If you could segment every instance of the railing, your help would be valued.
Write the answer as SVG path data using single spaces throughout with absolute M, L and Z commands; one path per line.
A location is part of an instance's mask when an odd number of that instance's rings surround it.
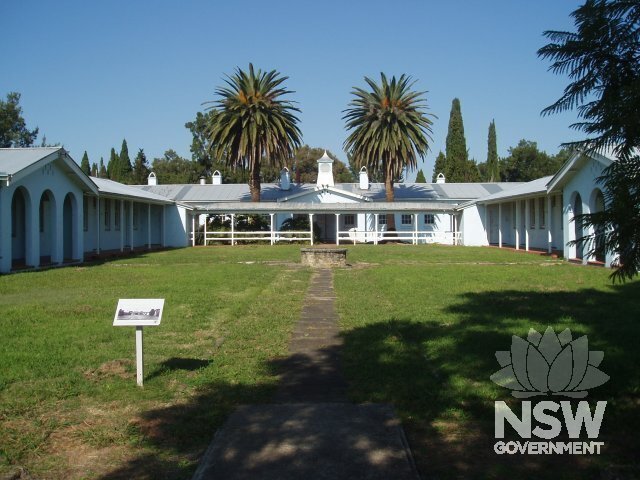
M 288 242 L 301 241 L 313 243 L 310 230 L 304 231 L 217 231 L 195 232 L 195 239 L 192 231 L 189 239 L 193 245 L 206 245 L 217 242 L 230 242 L 233 246 L 238 242 L 270 242 L 272 245 L 278 242 Z
M 392 231 L 381 231 L 377 232 L 369 230 L 358 230 L 353 228 L 346 231 L 338 231 L 336 239 L 338 244 L 346 242 L 353 243 L 372 243 L 376 244 L 381 242 L 388 241 L 409 242 L 415 245 L 420 244 L 429 244 L 433 243 L 455 245 L 461 244 L 462 237 L 460 232 L 427 230 L 427 231 L 404 230 Z

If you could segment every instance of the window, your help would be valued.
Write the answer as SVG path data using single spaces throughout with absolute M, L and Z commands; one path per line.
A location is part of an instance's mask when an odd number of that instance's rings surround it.
M 85 195 L 83 198 L 83 231 L 87 232 L 88 230 L 88 225 L 89 215 L 88 210 L 89 206 L 87 197 Z
M 529 214 L 530 226 L 532 229 L 535 228 L 536 224 L 536 207 L 535 209 L 536 204 L 536 200 L 532 198 L 529 202 Z
M 107 232 L 111 229 L 111 200 L 109 199 L 105 199 L 104 202 L 104 227 Z
M 117 200 L 115 200 L 115 207 L 114 211 L 115 215 L 114 220 L 114 226 L 116 231 L 120 231 L 121 202 Z
M 425 214 L 424 217 L 424 221 L 425 225 L 431 225 L 435 224 L 435 215 L 433 214 Z
M 355 216 L 352 214 L 346 214 L 348 215 L 344 215 L 344 223 L 345 227 L 353 227 L 355 224 Z
M 546 198 L 539 198 L 540 223 L 539 221 L 540 227 L 540 229 L 544 229 L 546 225 Z
M 412 225 L 413 221 L 412 215 L 410 214 L 402 214 L 401 217 L 401 224 L 404 225 Z
M 387 225 L 387 218 L 386 214 L 380 214 L 378 220 L 378 224 L 381 225 Z

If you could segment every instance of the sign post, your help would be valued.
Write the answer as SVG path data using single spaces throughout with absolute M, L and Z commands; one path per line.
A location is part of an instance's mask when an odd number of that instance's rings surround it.
M 164 306 L 164 299 L 119 299 L 114 319 L 113 326 L 136 326 L 136 373 L 137 385 L 143 387 L 143 326 L 156 326 L 160 325 L 162 315 Z

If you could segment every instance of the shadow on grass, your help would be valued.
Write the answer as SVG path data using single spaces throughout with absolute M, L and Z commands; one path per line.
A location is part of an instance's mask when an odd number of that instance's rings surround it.
M 401 415 L 420 471 L 427 478 L 638 478 L 640 471 L 637 460 L 640 408 L 638 403 L 640 350 L 636 346 L 640 333 L 640 283 L 636 282 L 602 291 L 586 289 L 575 292 L 536 292 L 515 290 L 464 294 L 445 310 L 458 316 L 456 323 L 418 322 L 410 318 L 393 318 L 345 332 L 344 362 L 352 401 L 391 402 Z M 559 455 L 498 455 L 494 453 L 494 401 L 506 400 L 516 412 L 520 411 L 519 402 L 512 399 L 509 391 L 493 384 L 488 377 L 500 368 L 495 358 L 495 351 L 510 349 L 512 335 L 525 337 L 530 327 L 543 332 L 549 324 L 557 331 L 569 327 L 574 338 L 588 334 L 590 350 L 603 350 L 605 354 L 601 369 L 612 377 L 608 383 L 592 391 L 587 399 L 593 404 L 596 400 L 606 400 L 608 404 L 599 440 L 606 443 L 601 456 Z
M 189 371 L 194 371 L 205 368 L 211 364 L 212 360 L 207 360 L 190 358 L 172 357 L 160 363 L 155 370 L 146 377 L 147 381 L 169 372 L 178 370 Z
M 132 437 L 138 437 L 140 444 L 132 448 L 146 447 L 143 453 L 136 456 L 120 467 L 99 478 L 103 480 L 114 480 L 137 479 L 145 480 L 168 479 L 190 479 L 197 467 L 198 460 L 211 441 L 216 430 L 239 404 L 264 403 L 271 398 L 276 387 L 272 385 L 233 385 L 226 383 L 211 383 L 203 386 L 197 394 L 190 397 L 186 402 L 149 410 L 141 413 L 132 425 Z
M 532 478 L 565 479 L 582 478 L 619 479 L 638 478 L 640 471 L 636 458 L 639 442 L 640 349 L 636 347 L 640 333 L 640 282 L 635 282 L 603 291 L 586 289 L 574 292 L 538 292 L 514 290 L 462 294 L 455 303 L 444 309 L 449 319 L 455 313 L 456 322 L 418 322 L 410 318 L 392 318 L 344 332 L 343 368 L 349 384 L 349 397 L 356 403 L 371 402 L 392 404 L 401 416 L 419 470 L 425 478 Z M 575 337 L 588 334 L 590 350 L 603 350 L 605 354 L 601 369 L 612 377 L 609 382 L 590 393 L 588 401 L 607 400 L 608 404 L 599 440 L 606 442 L 601 456 L 560 455 L 498 455 L 494 453 L 494 401 L 507 400 L 518 413 L 519 408 L 507 390 L 493 384 L 488 377 L 499 369 L 494 352 L 509 349 L 512 335 L 525 336 L 530 327 L 542 332 L 548 324 L 557 331 L 569 327 Z M 142 443 L 150 448 L 121 467 L 103 476 L 102 480 L 130 479 L 184 479 L 192 477 L 201 456 L 228 415 L 240 405 L 265 403 L 274 400 L 275 385 L 234 385 L 226 383 L 210 383 L 183 403 L 143 412 L 135 426 Z M 290 367 L 294 377 L 304 360 L 299 357 L 271 361 L 265 367 L 275 374 Z M 292 433 L 292 441 L 322 450 L 322 444 L 304 436 L 304 428 Z M 175 369 L 183 366 L 201 368 L 187 360 L 173 363 Z M 313 473 L 308 465 L 300 465 L 298 472 Z

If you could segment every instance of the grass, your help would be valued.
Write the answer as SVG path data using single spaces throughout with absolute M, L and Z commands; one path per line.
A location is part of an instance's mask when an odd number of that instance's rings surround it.
M 640 282 L 612 286 L 606 269 L 571 265 L 545 257 L 481 248 L 389 246 L 373 253 L 362 247 L 351 248 L 350 259 L 371 259 L 371 268 L 337 270 L 335 282 L 340 317 L 345 339 L 345 367 L 354 402 L 386 402 L 394 404 L 402 419 L 421 472 L 429 478 L 633 478 L 640 474 L 637 462 L 640 376 L 637 368 L 640 356 L 635 346 L 640 333 Z M 593 406 L 596 399 L 609 401 L 600 438 L 607 443 L 601 457 L 560 456 L 499 456 L 493 453 L 494 403 L 497 399 L 510 402 L 514 411 L 519 411 L 518 402 L 511 401 L 509 391 L 493 384 L 488 377 L 500 368 L 493 353 L 510 348 L 512 334 L 525 337 L 530 327 L 542 332 L 550 325 L 558 332 L 570 327 L 574 338 L 587 333 L 591 350 L 604 350 L 603 369 L 612 379 L 587 397 Z
M 606 269 L 571 265 L 546 257 L 485 248 L 395 245 L 365 246 L 347 246 L 351 268 L 334 270 L 337 305 L 345 341 L 344 360 L 352 401 L 392 402 L 401 417 L 421 473 L 428 478 L 635 478 L 639 474 L 636 460 L 640 355 L 635 345 L 639 336 L 640 282 L 611 286 Z M 247 246 L 182 249 L 128 257 L 94 265 L 0 276 L 0 476 L 24 465 L 36 478 L 147 478 L 188 479 L 215 431 L 235 405 L 270 401 L 277 382 L 276 359 L 286 354 L 287 341 L 301 308 L 311 271 L 298 266 L 300 246 Z M 493 384 L 488 377 L 499 369 L 494 351 L 508 349 L 512 335 L 525 336 L 530 326 L 542 332 L 547 325 L 589 336 L 590 349 L 606 352 L 601 367 L 612 379 L 589 395 L 588 401 L 608 400 L 601 436 L 607 445 L 600 457 L 572 456 L 499 456 L 493 453 L 493 402 L 511 399 L 508 391 Z M 111 326 L 117 299 L 131 297 L 166 298 L 162 326 L 145 329 L 145 388 L 135 387 L 134 328 Z
M 310 271 L 285 265 L 261 263 L 267 258 L 290 258 L 298 249 L 286 247 L 270 250 L 255 247 L 221 248 L 167 251 L 117 260 L 94 266 L 68 268 L 0 277 L 0 332 L 0 473 L 25 464 L 32 475 L 54 478 L 189 478 L 195 467 L 196 458 L 209 443 L 216 428 L 237 404 L 268 401 L 278 380 L 268 361 L 286 353 L 288 335 L 299 314 Z M 145 329 L 145 388 L 135 387 L 134 328 L 111 327 L 117 298 L 146 298 L 166 298 L 162 326 Z

